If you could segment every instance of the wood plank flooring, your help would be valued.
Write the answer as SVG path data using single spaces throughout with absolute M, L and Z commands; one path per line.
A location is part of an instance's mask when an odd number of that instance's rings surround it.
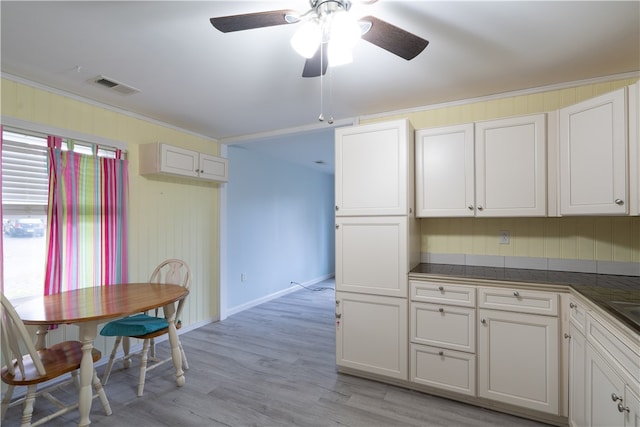
M 115 365 L 106 389 L 114 414 L 107 417 L 98 401 L 94 401 L 91 414 L 92 426 L 319 426 L 387 427 L 399 426 L 545 426 L 543 424 L 389 385 L 337 373 L 335 361 L 334 314 L 335 299 L 333 289 L 313 291 L 303 289 L 232 316 L 226 320 L 180 335 L 190 365 L 183 388 L 176 388 L 171 364 L 165 365 L 148 373 L 143 397 L 136 398 L 137 360 L 131 369 L 123 370 L 120 363 Z M 48 426 L 77 426 L 77 412 L 73 412 L 50 422 Z M 7 427 L 19 425 L 21 408 L 11 408 L 2 424 Z M 44 398 L 36 400 L 36 417 L 48 413 L 53 408 Z M 70 386 L 59 391 L 68 400 L 76 396 L 74 389 Z M 313 286 L 317 288 L 334 287 L 334 281 L 330 280 Z M 168 342 L 158 344 L 158 350 L 167 354 Z

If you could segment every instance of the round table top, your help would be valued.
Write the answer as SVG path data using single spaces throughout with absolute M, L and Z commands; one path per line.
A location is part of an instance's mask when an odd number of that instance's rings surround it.
M 48 324 L 75 323 L 89 321 L 96 321 L 129 315 L 163 306 L 184 298 L 189 293 L 188 289 L 178 285 L 147 283 L 128 283 L 86 288 L 45 296 L 38 296 L 16 299 L 11 301 L 19 316 L 25 324 L 39 325 Z

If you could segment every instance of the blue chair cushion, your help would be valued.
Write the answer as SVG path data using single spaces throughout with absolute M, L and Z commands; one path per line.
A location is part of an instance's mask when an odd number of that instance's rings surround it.
M 106 336 L 139 336 L 151 333 L 168 327 L 167 319 L 150 316 L 145 314 L 138 314 L 109 322 L 104 326 L 100 332 L 101 335 Z

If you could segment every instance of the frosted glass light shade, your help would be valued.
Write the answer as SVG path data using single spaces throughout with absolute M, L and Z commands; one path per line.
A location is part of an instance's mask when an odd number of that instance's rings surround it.
M 313 57 L 321 42 L 322 35 L 322 31 L 319 24 L 313 19 L 302 24 L 300 28 L 295 32 L 291 40 L 291 45 L 297 53 L 306 58 L 310 58 Z
M 351 47 L 345 45 L 338 42 L 332 40 L 328 44 L 327 57 L 328 65 L 333 67 L 350 63 L 353 61 Z
M 330 34 L 330 41 L 333 41 L 349 48 L 350 49 L 354 47 L 361 37 L 361 29 L 358 23 L 351 14 L 344 12 L 337 12 L 332 15 Z

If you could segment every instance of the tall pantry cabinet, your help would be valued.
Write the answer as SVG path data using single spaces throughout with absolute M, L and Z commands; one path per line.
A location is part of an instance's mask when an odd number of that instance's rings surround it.
M 420 233 L 414 210 L 414 131 L 407 119 L 337 129 L 335 142 L 336 258 L 336 364 L 341 367 L 397 379 L 408 380 L 408 272 L 419 263 L 420 245 Z

